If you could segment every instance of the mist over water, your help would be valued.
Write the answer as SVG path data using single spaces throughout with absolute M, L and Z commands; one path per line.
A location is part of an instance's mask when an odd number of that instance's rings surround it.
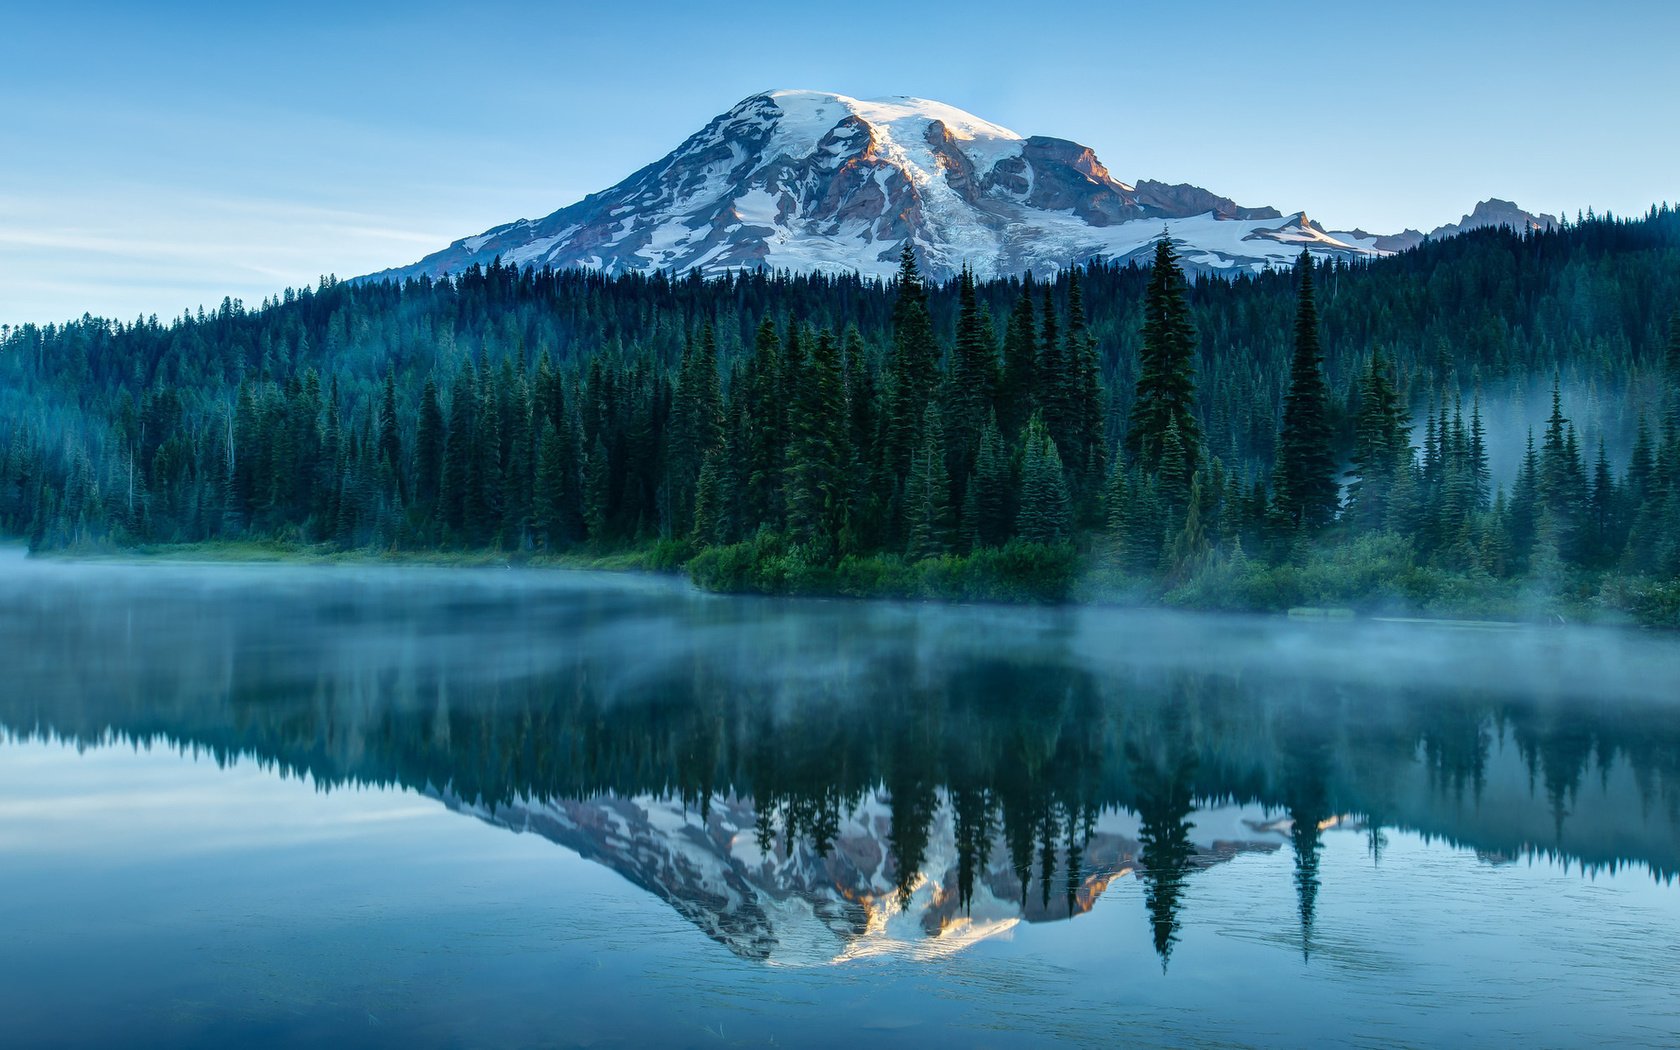
M 31 1037 L 95 1044 L 121 1031 L 172 1044 L 333 1042 L 397 1045 L 530 1041 L 591 1005 L 575 1041 L 708 1043 L 1029 1045 L 1099 1041 L 1124 1022 L 1145 1042 L 1299 1045 L 1326 1024 L 1418 1042 L 1456 1041 L 1488 1022 L 1507 1034 L 1662 1044 L 1677 1027 L 1673 938 L 1680 900 L 1680 641 L 1667 634 L 1577 628 L 1477 630 L 1388 622 L 1313 623 L 1106 609 L 1027 609 L 716 597 L 669 579 L 564 572 L 41 561 L 0 551 L 0 843 L 11 860 L 0 876 L 1 970 L 19 974 L 0 1002 Z M 91 993 L 108 1011 L 69 1010 Z

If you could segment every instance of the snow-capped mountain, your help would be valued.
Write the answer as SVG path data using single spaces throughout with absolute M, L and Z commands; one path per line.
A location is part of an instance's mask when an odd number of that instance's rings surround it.
M 1558 219 L 1550 215 L 1530 213 L 1509 201 L 1492 198 L 1479 203 L 1457 223 L 1443 225 L 1428 233 L 1412 229 L 1389 235 L 1375 235 L 1359 230 L 1336 234 L 1336 238 L 1358 246 L 1388 253 L 1406 250 L 1421 244 L 1426 238 L 1438 239 L 1488 227 L 1508 227 L 1515 230 L 1542 231 L 1558 225 Z
M 538 220 L 522 219 L 456 242 L 408 267 L 370 275 L 374 278 L 449 274 L 495 259 L 520 266 L 587 267 L 613 272 L 662 270 L 715 272 L 758 267 L 889 275 L 907 238 L 914 244 L 928 274 L 946 279 L 966 262 L 982 277 L 1054 269 L 1095 258 L 1122 260 L 1144 255 L 1166 228 L 1188 267 L 1205 271 L 1289 265 L 1304 247 L 1318 254 L 1363 257 L 1384 254 L 1422 241 L 1414 230 L 1387 239 L 1364 232 L 1330 233 L 1300 213 L 1247 207 L 1192 185 L 1117 181 L 1087 146 L 1054 137 L 1026 137 L 939 102 L 907 97 L 863 100 L 817 91 L 775 91 L 746 98 L 659 160 L 611 188 Z M 1511 209 L 1507 222 L 1541 221 L 1503 202 L 1486 202 L 1461 225 L 1466 227 L 1491 204 Z
M 1001 836 L 994 839 L 974 872 L 971 899 L 961 901 L 957 839 L 948 798 L 943 796 L 920 868 L 903 881 L 892 864 L 890 798 L 876 791 L 845 815 L 828 850 L 821 854 L 807 841 L 761 843 L 753 802 L 735 796 L 714 800 L 703 813 L 670 798 L 605 796 L 584 800 L 523 801 L 489 808 L 444 793 L 437 796 L 451 808 L 512 830 L 537 834 L 611 869 L 667 903 L 711 938 L 744 958 L 785 965 L 827 964 L 886 954 L 925 959 L 944 956 L 1019 925 L 1070 918 L 1088 912 L 1115 879 L 1142 873 L 1137 819 L 1125 812 L 1106 812 L 1081 850 L 1074 880 L 1068 880 L 1066 851 L 1057 851 L 1051 893 L 1042 894 L 1041 857 L 1033 858 L 1030 891 L 1025 893 Z M 1189 869 L 1202 869 L 1245 853 L 1275 851 L 1287 841 L 1288 827 L 1257 807 L 1229 806 L 1197 811 Z M 901 880 L 910 890 L 906 899 L 898 892 Z

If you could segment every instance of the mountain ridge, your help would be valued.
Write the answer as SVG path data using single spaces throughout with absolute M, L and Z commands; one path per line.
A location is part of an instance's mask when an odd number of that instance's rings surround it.
M 520 219 L 462 238 L 410 265 L 369 274 L 366 279 L 440 276 L 497 259 L 516 266 L 714 273 L 759 268 L 891 275 L 906 239 L 916 247 L 926 272 L 938 280 L 968 264 L 983 278 L 1058 269 L 1096 259 L 1140 259 L 1165 229 L 1191 270 L 1231 272 L 1289 265 L 1303 248 L 1323 257 L 1373 258 L 1484 225 L 1545 228 L 1556 222 L 1494 197 L 1480 203 L 1460 221 L 1427 234 L 1412 230 L 1390 235 L 1329 231 L 1302 212 L 1245 206 L 1202 187 L 1145 179 L 1131 184 L 1115 178 L 1090 147 L 1067 139 L 1018 133 L 941 102 L 902 95 L 864 100 L 822 91 L 782 90 L 754 94 L 713 119 L 670 153 L 611 186 L 537 220 Z

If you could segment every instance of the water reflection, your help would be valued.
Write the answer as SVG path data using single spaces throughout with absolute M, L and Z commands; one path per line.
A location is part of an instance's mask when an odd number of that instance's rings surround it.
M 1302 957 L 1314 952 L 1323 836 L 1332 827 L 1362 829 L 1375 861 L 1391 828 L 1474 849 L 1492 864 L 1539 855 L 1590 871 L 1634 865 L 1667 882 L 1680 867 L 1680 725 L 1670 695 L 1680 676 L 1676 642 L 1658 636 L 1542 631 L 1475 636 L 1382 625 L 1302 625 L 1102 611 L 1019 611 L 713 599 L 662 581 L 535 573 L 40 564 L 9 559 L 0 579 L 0 653 L 10 681 L 0 697 L 0 725 L 9 735 L 97 745 L 160 741 L 226 762 L 249 759 L 329 786 L 400 785 L 488 823 L 543 837 L 612 868 L 743 958 L 799 964 L 878 954 L 942 955 L 1018 924 L 1065 920 L 1088 913 L 1114 878 L 1140 878 L 1149 930 L 1164 970 L 1194 911 L 1186 903 L 1199 871 L 1255 851 L 1290 853 Z

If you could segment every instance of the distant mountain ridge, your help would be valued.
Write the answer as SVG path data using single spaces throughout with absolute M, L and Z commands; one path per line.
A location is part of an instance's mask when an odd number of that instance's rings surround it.
M 1130 185 L 1114 178 L 1089 147 L 1064 139 L 1021 135 L 944 103 L 905 96 L 864 101 L 828 92 L 783 90 L 751 96 L 714 119 L 666 156 L 610 188 L 537 220 L 521 219 L 460 240 L 410 265 L 370 275 L 373 279 L 450 274 L 497 259 L 519 266 L 585 267 L 611 272 L 668 270 L 713 273 L 749 267 L 889 275 L 907 238 L 932 276 L 947 279 L 966 263 L 982 278 L 1057 269 L 1096 258 L 1122 260 L 1141 257 L 1165 228 L 1176 242 L 1187 267 L 1207 271 L 1253 270 L 1289 264 L 1303 248 L 1321 256 L 1374 257 L 1413 247 L 1426 235 L 1413 229 L 1390 235 L 1328 231 L 1301 212 L 1246 206 L 1197 186 L 1145 180 Z M 1556 221 L 1494 198 L 1477 205 L 1461 222 L 1431 231 L 1435 238 L 1489 225 L 1543 228 Z

